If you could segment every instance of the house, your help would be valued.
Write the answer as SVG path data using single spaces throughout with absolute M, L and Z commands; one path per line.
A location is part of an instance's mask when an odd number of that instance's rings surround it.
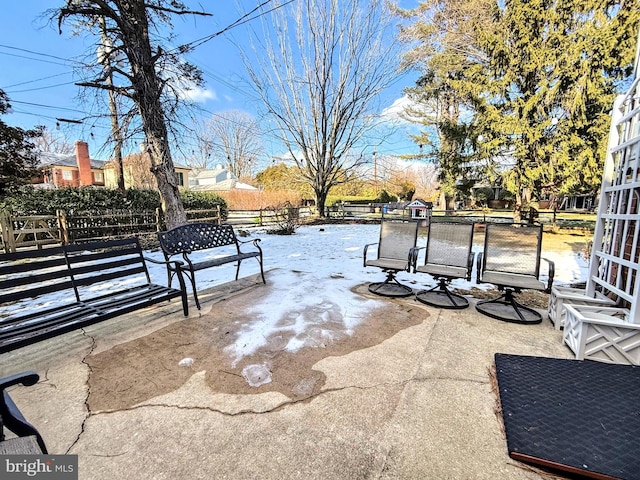
M 155 176 L 151 170 L 151 161 L 148 153 L 136 153 L 125 156 L 122 161 L 123 165 L 124 180 L 125 188 L 153 189 L 157 189 L 157 182 Z M 118 188 L 118 166 L 114 159 L 104 163 L 103 167 L 105 180 L 105 186 L 109 188 Z M 191 168 L 187 166 L 174 163 L 174 167 L 177 177 L 177 182 L 180 189 L 189 189 L 189 179 Z
M 237 177 L 232 172 L 221 165 L 217 165 L 215 169 L 202 169 L 190 178 L 189 182 L 191 191 L 220 191 L 243 190 L 257 190 L 257 188 L 239 181 Z
M 105 181 L 103 167 L 105 162 L 99 160 L 91 159 L 89 155 L 88 143 L 81 141 L 75 141 L 75 154 L 62 154 L 46 152 L 38 153 L 39 163 L 41 174 L 33 178 L 31 183 L 35 186 L 44 188 L 73 187 L 94 185 L 95 186 L 105 186 Z
M 35 187 L 48 188 L 92 186 L 118 188 L 118 170 L 115 161 L 103 161 L 90 158 L 88 144 L 83 141 L 75 141 L 75 154 L 62 154 L 46 152 L 39 152 L 38 157 L 41 174 L 31 180 Z M 148 154 L 139 153 L 126 156 L 123 160 L 123 167 L 126 188 L 158 189 L 155 177 L 151 171 L 151 164 Z M 184 165 L 174 164 L 179 187 L 188 188 L 190 168 Z

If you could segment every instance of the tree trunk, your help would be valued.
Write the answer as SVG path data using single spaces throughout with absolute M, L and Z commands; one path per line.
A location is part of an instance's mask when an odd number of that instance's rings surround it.
M 151 169 L 156 178 L 161 198 L 161 203 L 165 218 L 165 224 L 168 229 L 187 223 L 186 215 L 181 199 L 177 183 L 177 178 L 169 147 L 167 129 L 161 98 L 163 87 L 155 68 L 155 61 L 151 49 L 148 30 L 148 22 L 144 2 L 123 2 L 121 18 L 125 19 L 122 28 L 124 36 L 123 41 L 133 75 L 132 85 L 136 93 L 136 101 L 141 117 L 152 165 Z

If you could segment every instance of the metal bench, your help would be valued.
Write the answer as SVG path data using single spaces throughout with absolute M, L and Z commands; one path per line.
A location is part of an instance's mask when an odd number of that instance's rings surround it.
M 145 262 L 167 263 L 144 257 L 141 247 L 137 238 L 93 242 L 11 253 L 0 254 L 0 304 L 3 308 L 3 315 L 0 319 L 0 353 L 9 351 L 25 345 L 175 298 L 181 298 L 184 315 L 188 316 L 188 306 L 184 278 L 179 274 L 180 290 L 152 283 Z
M 176 227 L 168 231 L 158 232 L 158 238 L 166 260 L 170 261 L 174 256 L 180 256 L 182 261 L 179 266 L 174 264 L 168 264 L 167 274 L 169 287 L 171 285 L 173 276 L 181 270 L 190 279 L 195 302 L 198 309 L 201 308 L 197 293 L 195 272 L 205 269 L 235 262 L 237 263 L 235 280 L 238 280 L 241 262 L 248 258 L 256 258 L 260 266 L 260 271 L 263 283 L 266 283 L 264 275 L 262 250 L 259 245 L 260 239 L 255 239 L 244 241 L 238 240 L 232 226 L 225 224 L 221 225 L 204 222 L 195 222 Z M 200 261 L 194 261 L 192 254 L 199 251 L 229 246 L 235 246 L 232 253 Z M 257 249 L 250 251 L 242 251 L 241 246 L 250 243 Z

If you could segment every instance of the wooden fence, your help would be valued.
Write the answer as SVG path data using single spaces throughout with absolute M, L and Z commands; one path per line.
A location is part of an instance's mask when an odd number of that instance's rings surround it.
M 164 224 L 161 209 L 150 211 L 131 211 L 125 210 L 94 212 L 82 212 L 70 214 L 62 210 L 58 210 L 55 215 L 15 216 L 6 211 L 0 211 L 0 248 L 6 252 L 13 252 L 25 248 L 42 248 L 48 245 L 65 244 L 84 241 L 132 236 L 145 237 L 154 237 L 156 232 L 164 230 Z M 201 221 L 224 222 L 237 226 L 261 226 L 277 224 L 283 213 L 270 210 L 229 211 L 225 220 L 218 206 L 212 210 L 186 210 L 187 218 L 190 222 Z M 301 217 L 313 215 L 309 208 L 298 208 L 296 213 Z

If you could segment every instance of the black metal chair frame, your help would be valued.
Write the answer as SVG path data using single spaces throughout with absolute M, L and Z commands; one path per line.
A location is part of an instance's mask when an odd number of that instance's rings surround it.
M 412 288 L 399 282 L 396 277 L 397 273 L 401 271 L 410 271 L 413 253 L 416 243 L 419 224 L 413 221 L 399 221 L 382 219 L 381 224 L 379 242 L 365 245 L 363 253 L 363 261 L 364 267 L 373 266 L 380 268 L 387 274 L 387 278 L 382 282 L 371 283 L 368 288 L 370 292 L 378 295 L 390 297 L 405 297 L 413 294 Z M 375 260 L 367 259 L 369 248 L 377 244 L 377 256 Z
M 31 386 L 37 383 L 39 379 L 38 374 L 32 371 L 28 371 L 0 379 L 0 441 L 5 441 L 4 430 L 5 427 L 19 437 L 35 436 L 38 445 L 43 454 L 48 453 L 44 440 L 36 428 L 27 421 L 9 395 L 6 389 L 13 386 L 21 384 L 25 386 Z
M 463 278 L 470 281 L 475 255 L 472 251 L 473 241 L 474 223 L 431 222 L 429 228 L 426 247 L 415 248 L 413 258 L 413 273 L 428 273 L 439 283 L 431 289 L 422 290 L 416 293 L 416 300 L 431 306 L 448 309 L 463 309 L 469 306 L 468 299 L 451 291 L 448 286 L 453 279 Z M 425 249 L 424 265 L 417 265 L 419 251 Z
M 551 293 L 554 274 L 554 263 L 546 258 L 541 258 L 542 236 L 542 225 L 508 224 L 486 224 L 484 250 L 477 257 L 477 283 L 493 283 L 503 295 L 495 298 L 476 302 L 476 310 L 483 314 L 506 322 L 526 324 L 539 324 L 542 320 L 541 313 L 518 302 L 513 295 L 526 290 L 536 290 Z M 540 280 L 540 264 L 541 259 L 548 263 L 548 279 L 546 284 Z M 495 310 L 495 306 L 502 306 L 515 315 L 504 315 Z

